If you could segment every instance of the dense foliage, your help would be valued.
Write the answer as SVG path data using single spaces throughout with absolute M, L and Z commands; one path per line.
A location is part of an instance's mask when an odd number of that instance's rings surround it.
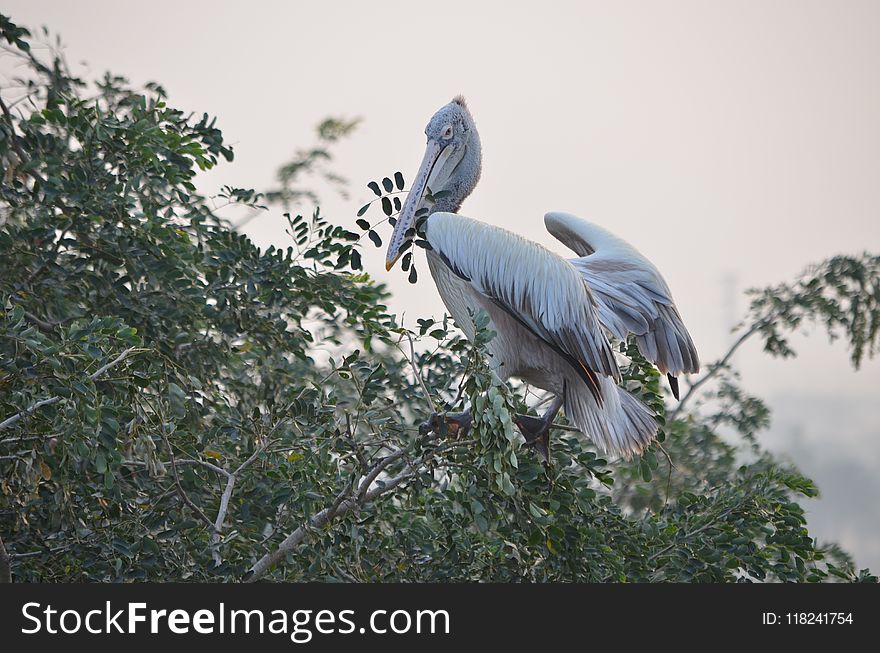
M 657 411 L 663 440 L 637 461 L 610 463 L 573 429 L 555 431 L 551 466 L 524 446 L 510 416 L 535 402 L 528 388 L 501 383 L 481 354 L 491 334 L 484 314 L 476 343 L 464 341 L 446 319 L 420 319 L 412 330 L 399 325 L 383 304 L 388 293 L 360 269 L 361 235 L 309 211 L 307 218 L 270 213 L 289 222 L 290 247 L 261 251 L 216 213 L 217 198 L 200 197 L 193 182 L 197 172 L 234 157 L 211 117 L 186 115 L 170 106 L 161 86 L 134 89 L 112 74 L 93 84 L 71 76 L 57 52 L 47 62 L 34 55 L 28 32 L 0 16 L 1 35 L 22 65 L 18 85 L 4 89 L 0 125 L 0 575 L 19 581 L 128 580 L 398 580 L 597 581 L 872 580 L 834 546 L 822 548 L 810 537 L 798 498 L 817 494 L 811 482 L 761 449 L 755 434 L 770 422 L 767 408 L 744 391 L 725 360 L 711 367 L 669 413 L 658 376 L 629 343 L 618 343 L 629 359 L 625 382 Z M 763 337 L 771 354 L 789 354 L 784 332 L 811 318 L 847 336 L 855 364 L 876 347 L 880 292 L 880 258 L 868 255 L 833 258 L 809 270 L 799 281 L 757 294 L 742 335 Z M 281 187 L 267 195 L 230 187 L 218 193 L 228 203 L 278 202 L 293 207 L 313 196 L 296 185 L 297 172 L 327 158 L 305 149 L 280 175 Z M 460 410 L 470 403 L 475 407 L 475 428 L 463 438 L 419 432 L 419 424 L 434 410 Z M 334 121 L 320 135 L 330 143 L 354 124 Z

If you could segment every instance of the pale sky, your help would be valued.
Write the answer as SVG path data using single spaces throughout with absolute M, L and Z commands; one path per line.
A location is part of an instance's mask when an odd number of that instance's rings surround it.
M 277 167 L 313 141 L 313 126 L 328 115 L 363 118 L 357 133 L 338 148 L 335 170 L 352 181 L 350 201 L 324 193 L 323 211 L 334 221 L 351 226 L 358 208 L 373 196 L 365 182 L 399 170 L 410 180 L 422 156 L 425 124 L 435 110 L 459 93 L 466 95 L 483 141 L 482 181 L 460 212 L 523 234 L 562 253 L 566 250 L 544 231 L 542 215 L 549 210 L 568 211 L 603 225 L 637 246 L 664 273 L 705 362 L 718 357 L 730 341 L 730 318 L 746 309 L 746 300 L 730 291 L 791 280 L 807 264 L 837 254 L 880 249 L 880 1 L 594 2 L 258 2 L 49 2 L 45 0 L 6 0 L 3 10 L 19 24 L 59 31 L 77 71 L 94 77 L 109 69 L 140 83 L 155 79 L 168 90 L 172 106 L 215 114 L 237 158 L 200 178 L 200 190 L 211 195 L 224 184 L 262 189 L 271 184 Z M 829 455 L 875 467 L 880 463 L 880 427 L 876 416 L 856 421 L 847 409 L 823 431 L 790 407 L 832 399 L 879 408 L 880 360 L 852 372 L 844 349 L 819 335 L 794 341 L 801 355 L 794 361 L 772 361 L 754 344 L 736 358 L 748 390 L 795 415 L 787 418 L 802 439 L 768 435 L 769 445 L 802 463 Z M 420 284 L 410 287 L 399 268 L 386 275 L 381 252 L 368 245 L 365 268 L 395 292 L 392 308 L 414 318 L 444 310 L 422 260 Z M 289 245 L 278 210 L 250 222 L 245 231 L 261 244 Z M 880 527 L 874 527 L 872 548 L 861 556 L 880 567 Z M 828 501 L 875 503 L 870 496 L 826 496 Z

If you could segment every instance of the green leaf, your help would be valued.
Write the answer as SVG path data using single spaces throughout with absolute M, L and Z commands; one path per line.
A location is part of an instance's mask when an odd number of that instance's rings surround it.
M 639 468 L 642 480 L 649 483 L 652 479 L 652 474 L 650 466 L 644 458 L 642 458 L 639 464 Z
M 100 474 L 104 474 L 107 469 L 107 462 L 106 457 L 103 451 L 99 450 L 96 455 L 95 462 L 95 467 L 96 471 Z

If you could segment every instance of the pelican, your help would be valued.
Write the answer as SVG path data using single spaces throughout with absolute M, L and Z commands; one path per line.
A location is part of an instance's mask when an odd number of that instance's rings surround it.
M 492 366 L 503 380 L 514 376 L 553 394 L 553 401 L 541 418 L 519 415 L 514 420 L 528 443 L 549 461 L 549 431 L 560 408 L 571 422 L 608 454 L 628 457 L 644 450 L 656 435 L 657 424 L 650 409 L 619 385 L 622 377 L 608 335 L 624 340 L 632 333 L 642 354 L 669 378 L 673 394 L 678 398 L 678 374 L 699 372 L 699 357 L 666 283 L 656 267 L 628 243 L 596 225 L 566 213 L 547 213 L 544 218 L 546 229 L 577 256 L 567 259 L 508 230 L 456 214 L 479 180 L 481 171 L 481 144 L 474 120 L 462 96 L 457 97 L 437 111 L 426 126 L 427 149 L 395 225 L 386 254 L 386 270 L 390 271 L 412 240 L 417 216 L 428 215 L 421 228 L 428 245 L 427 262 L 441 298 L 460 329 L 472 341 L 475 334 L 474 315 L 483 308 L 496 335 L 486 346 Z M 444 417 L 457 431 L 471 426 L 470 410 Z M 436 428 L 438 415 L 429 424 Z

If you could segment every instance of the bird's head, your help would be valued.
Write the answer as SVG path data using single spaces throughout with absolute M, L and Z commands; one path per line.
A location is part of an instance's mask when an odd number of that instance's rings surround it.
M 463 98 L 458 96 L 435 113 L 426 127 L 427 145 L 423 159 L 397 220 L 389 245 L 386 257 L 386 269 L 390 270 L 405 249 L 405 244 L 412 236 L 417 217 L 426 216 L 439 211 L 455 212 L 477 184 L 481 169 L 481 149 L 479 137 L 472 117 Z

